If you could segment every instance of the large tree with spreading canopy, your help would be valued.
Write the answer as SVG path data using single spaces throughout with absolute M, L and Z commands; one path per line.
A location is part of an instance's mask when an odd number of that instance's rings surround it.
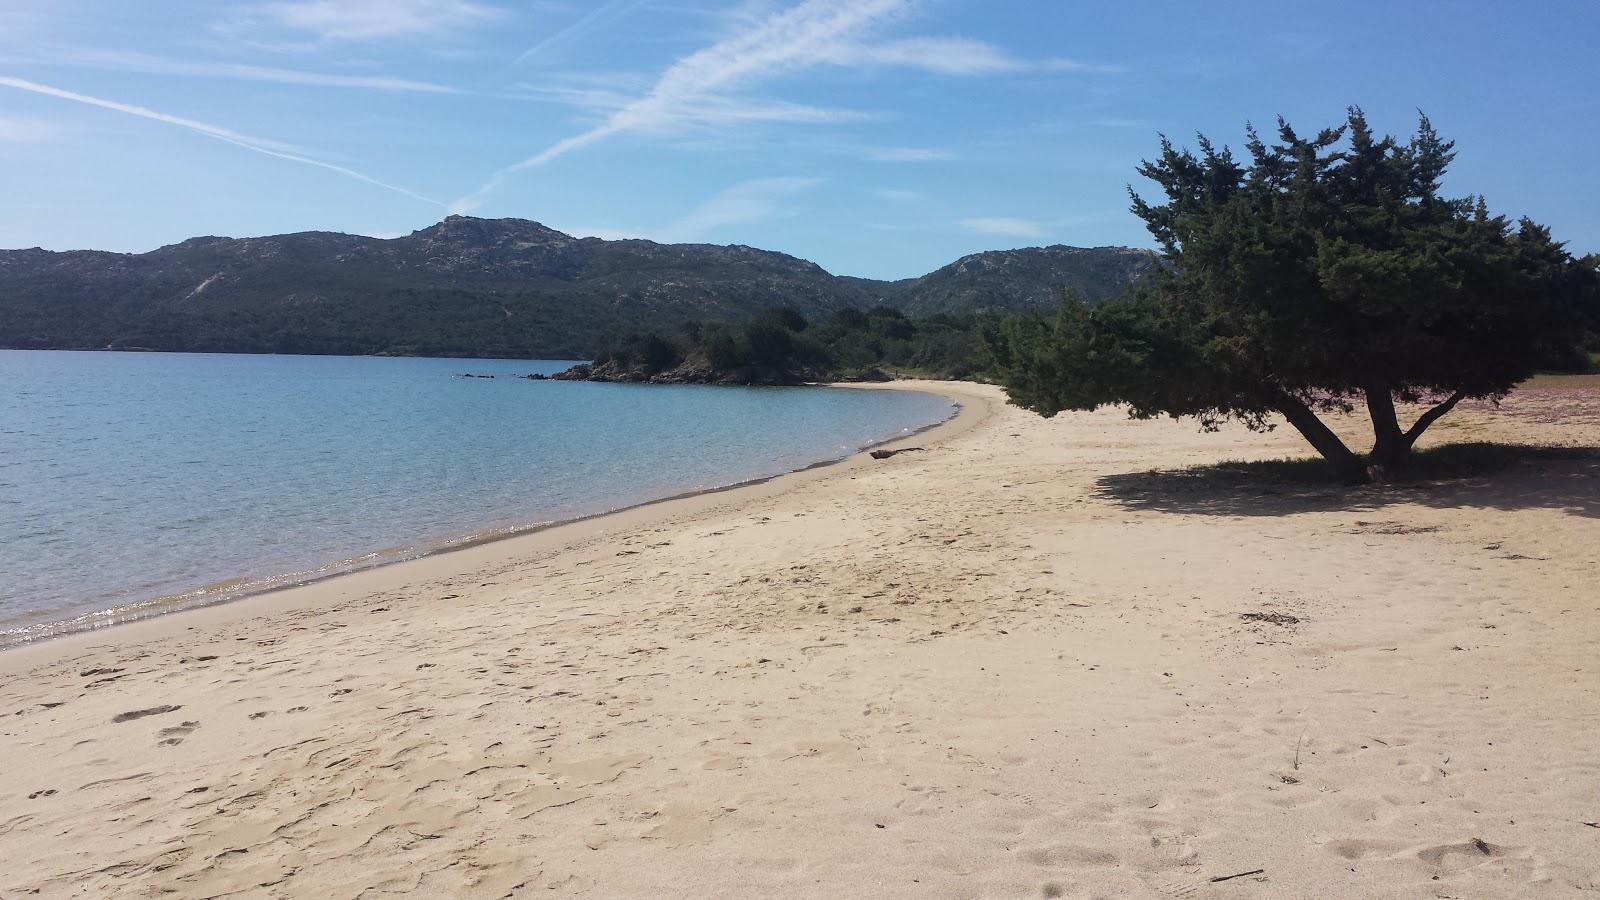
M 1200 136 L 1197 154 L 1162 140 L 1161 155 L 1137 169 L 1164 192 L 1164 202 L 1149 202 L 1131 191 L 1134 207 L 1167 256 L 1151 281 L 1093 308 L 1066 297 L 1054 319 L 1039 315 L 1009 319 L 986 336 L 1011 401 L 1044 414 L 1125 402 L 1135 417 L 1195 417 L 1208 429 L 1232 417 L 1255 429 L 1270 428 L 1279 413 L 1349 481 L 1405 470 L 1419 435 L 1464 398 L 1500 398 L 1542 367 L 1571 357 L 1596 317 L 1597 260 L 1573 258 L 1543 225 L 1490 214 L 1483 198 L 1451 199 L 1440 195 L 1442 177 L 1455 152 L 1424 116 L 1410 140 L 1374 136 L 1361 110 L 1352 108 L 1345 124 L 1305 138 L 1280 119 L 1274 144 L 1247 128 L 1246 160 Z M 1318 414 L 1352 410 L 1364 403 L 1375 435 L 1370 453 L 1359 457 Z M 1426 404 L 1410 425 L 1402 425 L 1396 404 Z

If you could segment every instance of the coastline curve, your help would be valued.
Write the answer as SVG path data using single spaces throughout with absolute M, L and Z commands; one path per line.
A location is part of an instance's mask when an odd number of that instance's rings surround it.
M 774 475 L 670 495 L 570 519 L 479 533 L 403 556 L 376 559 L 377 553 L 331 564 L 355 563 L 352 567 L 289 574 L 255 582 L 250 589 L 183 603 L 195 592 L 138 603 L 144 611 L 91 624 L 49 623 L 44 631 L 21 641 L 0 645 L 0 672 L 18 671 L 115 638 L 122 644 L 157 640 L 177 632 L 281 613 L 334 606 L 361 596 L 447 575 L 452 570 L 475 571 L 501 560 L 529 554 L 547 554 L 583 541 L 623 531 L 661 525 L 748 498 L 780 494 L 819 478 L 836 476 L 857 466 L 874 463 L 867 451 L 902 447 L 914 439 L 929 445 L 944 444 L 989 419 L 996 400 L 975 383 L 910 380 L 886 383 L 825 385 L 834 389 L 910 391 L 940 396 L 954 403 L 954 412 L 943 420 L 885 440 L 867 444 L 849 454 Z

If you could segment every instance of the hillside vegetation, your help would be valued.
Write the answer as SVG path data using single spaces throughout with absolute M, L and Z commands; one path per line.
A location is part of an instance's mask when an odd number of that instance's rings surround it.
M 690 321 L 675 333 L 636 332 L 598 354 L 593 363 L 581 364 L 553 377 L 563 380 L 771 385 L 829 381 L 875 381 L 903 374 L 952 379 L 982 378 L 988 361 L 980 334 L 986 320 L 974 316 L 939 316 L 913 321 L 894 308 L 879 306 L 866 311 L 845 308 L 815 326 L 793 308 L 771 309 L 742 324 Z
M 1111 296 L 1150 268 L 1150 253 L 1120 249 L 1037 248 L 976 254 L 921 278 L 890 282 L 837 276 L 794 256 L 745 247 L 572 237 L 528 220 L 454 217 L 396 240 L 318 232 L 245 239 L 201 237 L 146 253 L 0 251 L 0 348 L 108 349 L 503 357 L 588 358 L 632 332 L 675 332 L 692 320 L 744 323 L 771 308 L 788 308 L 821 323 L 840 310 L 885 307 L 923 317 L 1053 305 L 1061 287 L 1071 287 L 1089 302 Z

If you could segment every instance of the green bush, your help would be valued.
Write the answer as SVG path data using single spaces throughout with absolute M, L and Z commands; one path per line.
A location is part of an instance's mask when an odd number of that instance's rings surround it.
M 740 327 L 721 322 L 690 321 L 681 326 L 682 338 L 669 339 L 655 334 L 632 334 L 596 358 L 597 366 L 610 362 L 651 376 L 685 363 L 704 363 L 718 380 L 792 381 L 887 377 L 887 371 L 937 378 L 983 379 L 992 366 L 979 332 L 985 320 L 972 316 L 939 316 L 920 321 L 909 319 L 896 310 L 878 306 L 869 311 L 841 309 L 816 328 L 791 308 L 770 309 Z

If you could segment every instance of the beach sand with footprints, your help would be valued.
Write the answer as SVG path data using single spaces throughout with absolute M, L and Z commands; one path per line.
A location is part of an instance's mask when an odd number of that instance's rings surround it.
M 982 385 L 905 384 L 958 397 L 963 417 L 906 443 L 927 451 L 853 460 L 743 489 L 693 497 L 207 609 L 0 653 L 0 897 L 368 897 L 1564 897 L 1600 891 L 1600 459 L 1548 449 L 1496 473 L 1447 482 L 1348 489 L 1221 463 L 1305 454 L 1293 432 L 1198 434 L 1191 423 L 1131 421 L 1115 410 L 1038 419 Z M 1600 446 L 1600 391 L 1582 379 L 1538 383 L 1497 410 L 1463 407 L 1427 439 Z

